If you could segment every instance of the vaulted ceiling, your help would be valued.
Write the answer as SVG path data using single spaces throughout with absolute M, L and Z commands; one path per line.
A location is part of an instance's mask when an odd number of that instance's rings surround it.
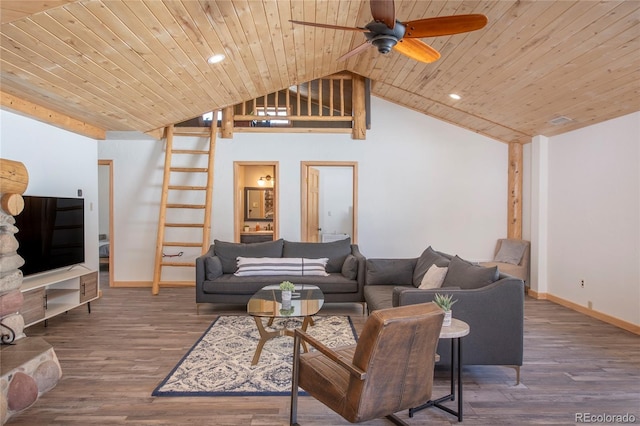
M 294 85 L 345 70 L 372 79 L 372 95 L 505 142 L 527 143 L 535 135 L 551 136 L 640 110 L 640 1 L 455 1 L 395 0 L 396 18 L 403 22 L 427 17 L 479 13 L 489 17 L 486 28 L 468 33 L 423 39 L 443 56 L 432 64 L 419 63 L 394 51 L 384 56 L 372 48 L 343 62 L 336 59 L 364 41 L 363 33 L 294 25 L 289 19 L 347 26 L 364 26 L 372 20 L 368 1 L 330 0 L 245 0 L 223 1 L 170 0 L 46 0 L 0 1 L 1 20 L 0 87 L 2 93 L 108 131 L 136 130 L 146 132 Z M 227 59 L 218 64 L 209 64 L 206 59 L 215 53 L 224 53 Z M 571 120 L 558 126 L 550 123 L 561 115 Z M 457 92 L 463 99 L 456 101 L 447 96 Z

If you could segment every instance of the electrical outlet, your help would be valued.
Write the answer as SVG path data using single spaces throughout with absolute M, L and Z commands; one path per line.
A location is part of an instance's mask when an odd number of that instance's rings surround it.
M 583 289 L 585 285 L 584 280 L 581 280 L 580 283 L 580 284 Z

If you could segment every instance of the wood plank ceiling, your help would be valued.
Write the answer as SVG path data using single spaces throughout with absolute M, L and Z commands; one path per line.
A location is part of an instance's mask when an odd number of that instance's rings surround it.
M 373 48 L 340 63 L 336 59 L 365 40 L 361 33 L 292 25 L 289 19 L 362 27 L 372 20 L 368 1 L 330 0 L 298 0 L 170 1 L 146 0 L 2 1 L 0 5 L 2 20 L 0 46 L 0 91 L 103 129 L 149 131 L 290 86 L 345 70 L 371 78 L 373 95 L 502 141 L 528 143 L 534 135 L 551 136 L 640 110 L 640 1 L 452 1 L 396 0 L 396 17 L 401 21 L 456 14 L 483 13 L 490 22 L 482 31 L 423 40 L 441 52 L 441 60 L 423 65 L 394 52 L 383 56 Z M 213 66 L 206 61 L 213 53 L 224 53 L 227 59 Z M 560 126 L 549 122 L 560 115 L 573 120 Z M 455 92 L 463 97 L 456 102 L 447 96 Z

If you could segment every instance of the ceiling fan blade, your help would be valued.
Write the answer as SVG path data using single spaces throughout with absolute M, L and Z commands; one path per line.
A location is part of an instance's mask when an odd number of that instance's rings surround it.
M 369 47 L 372 46 L 369 41 L 366 41 L 366 42 L 362 44 L 341 56 L 341 57 L 336 60 L 338 61 L 342 61 L 347 59 L 355 55 L 360 53 L 365 50 Z
M 395 50 L 408 57 L 423 63 L 430 63 L 440 59 L 440 53 L 430 46 L 419 40 L 402 38 L 394 47 Z
M 377 21 L 382 22 L 387 25 L 387 28 L 394 29 L 396 20 L 395 17 L 395 9 L 394 0 L 370 0 L 370 6 L 372 15 L 374 20 Z
M 470 14 L 466 15 L 458 15 L 428 18 L 405 22 L 406 29 L 405 38 L 418 38 L 440 36 L 449 35 L 473 31 L 483 28 L 487 24 L 488 20 L 486 16 L 481 14 Z
M 293 20 L 289 20 L 289 22 L 302 25 L 333 29 L 350 31 L 363 32 L 368 32 L 367 28 L 351 27 L 347 27 L 320 23 L 308 22 Z

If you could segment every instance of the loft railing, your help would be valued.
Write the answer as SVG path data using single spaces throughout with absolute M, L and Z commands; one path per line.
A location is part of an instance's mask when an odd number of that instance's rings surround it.
M 247 131 L 260 132 L 276 131 L 281 132 L 295 132 L 352 133 L 353 139 L 364 139 L 366 135 L 366 123 L 365 98 L 367 94 L 364 78 L 346 73 L 341 73 L 297 85 L 222 109 L 221 138 L 232 138 L 234 131 L 247 132 Z

